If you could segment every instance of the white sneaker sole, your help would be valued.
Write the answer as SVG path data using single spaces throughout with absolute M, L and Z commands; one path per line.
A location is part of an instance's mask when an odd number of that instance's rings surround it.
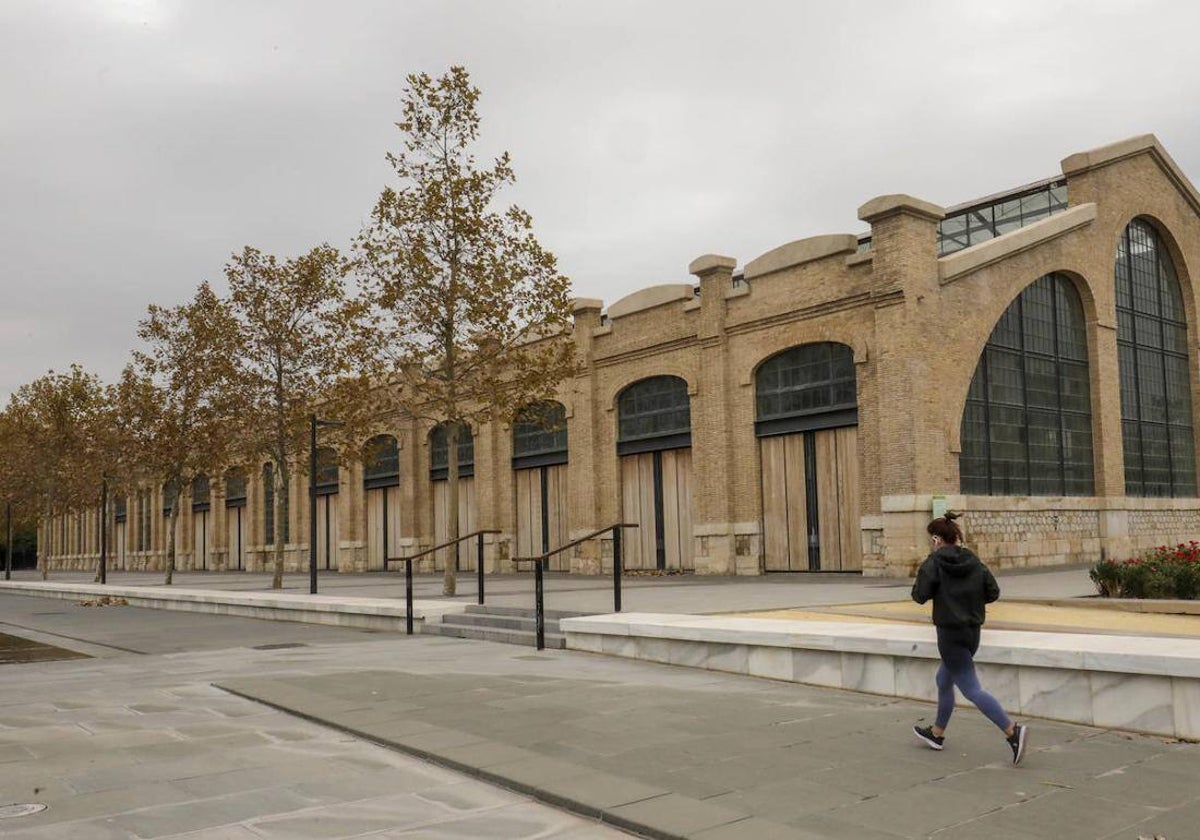
M 934 750 L 941 751 L 944 749 L 944 745 L 928 739 L 914 728 L 913 731 L 914 735 L 923 743 Z
M 1014 756 L 1013 761 L 1014 766 L 1018 765 L 1022 761 L 1026 746 L 1028 731 L 1026 726 L 1022 726 L 1018 738 L 1017 752 Z

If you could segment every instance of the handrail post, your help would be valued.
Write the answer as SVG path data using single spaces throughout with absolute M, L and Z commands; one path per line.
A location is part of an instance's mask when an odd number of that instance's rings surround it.
M 413 617 L 413 591 L 412 558 L 405 558 L 406 573 L 406 635 L 413 635 L 414 626 Z
M 482 606 L 485 602 L 484 581 L 484 535 L 481 531 L 478 535 L 477 554 L 477 603 Z
M 622 554 L 622 527 L 619 523 L 613 530 L 613 574 L 614 596 L 614 612 L 620 613 L 622 609 L 621 598 L 622 600 L 621 584 L 623 559 Z
M 541 650 L 545 649 L 544 628 L 544 599 L 542 559 L 538 557 L 535 561 L 535 604 L 536 626 L 536 649 Z

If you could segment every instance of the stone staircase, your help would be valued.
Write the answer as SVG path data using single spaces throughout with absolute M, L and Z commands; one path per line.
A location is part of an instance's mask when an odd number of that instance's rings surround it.
M 420 631 L 425 634 L 491 641 L 534 647 L 536 643 L 536 620 L 534 610 L 514 607 L 470 605 L 464 613 L 445 614 L 439 624 L 426 623 Z M 544 633 L 545 647 L 549 649 L 565 649 L 565 636 L 560 632 L 559 619 L 579 616 L 587 613 L 544 610 Z

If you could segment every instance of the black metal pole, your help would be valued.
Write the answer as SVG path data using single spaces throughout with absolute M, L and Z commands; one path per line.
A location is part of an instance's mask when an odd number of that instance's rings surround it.
M 545 646 L 544 633 L 544 599 L 542 559 L 538 557 L 535 561 L 535 603 L 536 625 L 536 650 L 543 650 Z
M 310 465 L 309 486 L 310 508 L 310 533 L 309 564 L 310 594 L 316 594 L 318 590 L 317 573 L 317 521 L 316 468 L 317 418 L 315 414 L 310 414 Z
M 613 530 L 613 574 L 614 596 L 614 612 L 621 612 L 622 608 L 621 600 L 622 596 L 621 588 L 622 568 L 623 561 L 622 554 L 622 527 L 618 524 Z
M 411 558 L 405 558 L 406 594 L 406 631 L 407 635 L 413 635 L 413 606 L 412 563 Z
M 6 502 L 6 545 L 5 568 L 5 580 L 11 580 L 12 550 L 12 525 L 11 502 Z
M 100 538 L 100 553 L 99 568 L 100 584 L 106 584 L 107 570 L 107 508 L 108 488 L 107 479 L 102 479 Z
M 484 579 L 484 533 L 478 534 L 477 555 L 477 603 L 483 606 L 485 599 L 484 588 L 485 584 Z

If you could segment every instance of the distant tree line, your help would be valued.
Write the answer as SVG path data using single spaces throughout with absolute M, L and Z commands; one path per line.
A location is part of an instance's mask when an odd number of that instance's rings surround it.
M 400 413 L 448 426 L 449 538 L 458 537 L 458 430 L 467 424 L 512 416 L 522 405 L 552 397 L 558 384 L 575 370 L 572 342 L 563 339 L 570 325 L 569 280 L 558 271 L 555 256 L 538 244 L 529 214 L 516 206 L 498 207 L 498 192 L 516 181 L 508 153 L 480 166 L 471 152 L 479 134 L 478 92 L 461 66 L 439 77 L 410 74 L 402 99 L 401 148 L 387 156 L 398 182 L 385 188 L 347 254 L 325 242 L 296 257 L 278 257 L 247 246 L 225 264 L 225 293 L 202 281 L 189 301 L 175 306 L 150 305 L 136 332 L 140 342 L 116 382 L 106 382 L 77 363 L 17 388 L 0 415 L 0 505 L 10 505 L 23 537 L 52 516 L 98 505 L 103 485 L 111 497 L 152 481 L 168 487 L 169 520 L 165 583 L 172 583 L 180 492 L 197 477 L 229 466 L 270 462 L 274 468 L 276 522 L 282 519 L 290 479 L 296 470 L 307 471 L 309 417 L 315 413 L 343 424 L 327 433 L 345 454 L 383 418 Z M 283 540 L 275 540 L 273 588 L 282 587 Z M 454 564 L 447 564 L 444 591 L 454 593 Z M 44 556 L 38 560 L 44 578 L 49 572 Z

